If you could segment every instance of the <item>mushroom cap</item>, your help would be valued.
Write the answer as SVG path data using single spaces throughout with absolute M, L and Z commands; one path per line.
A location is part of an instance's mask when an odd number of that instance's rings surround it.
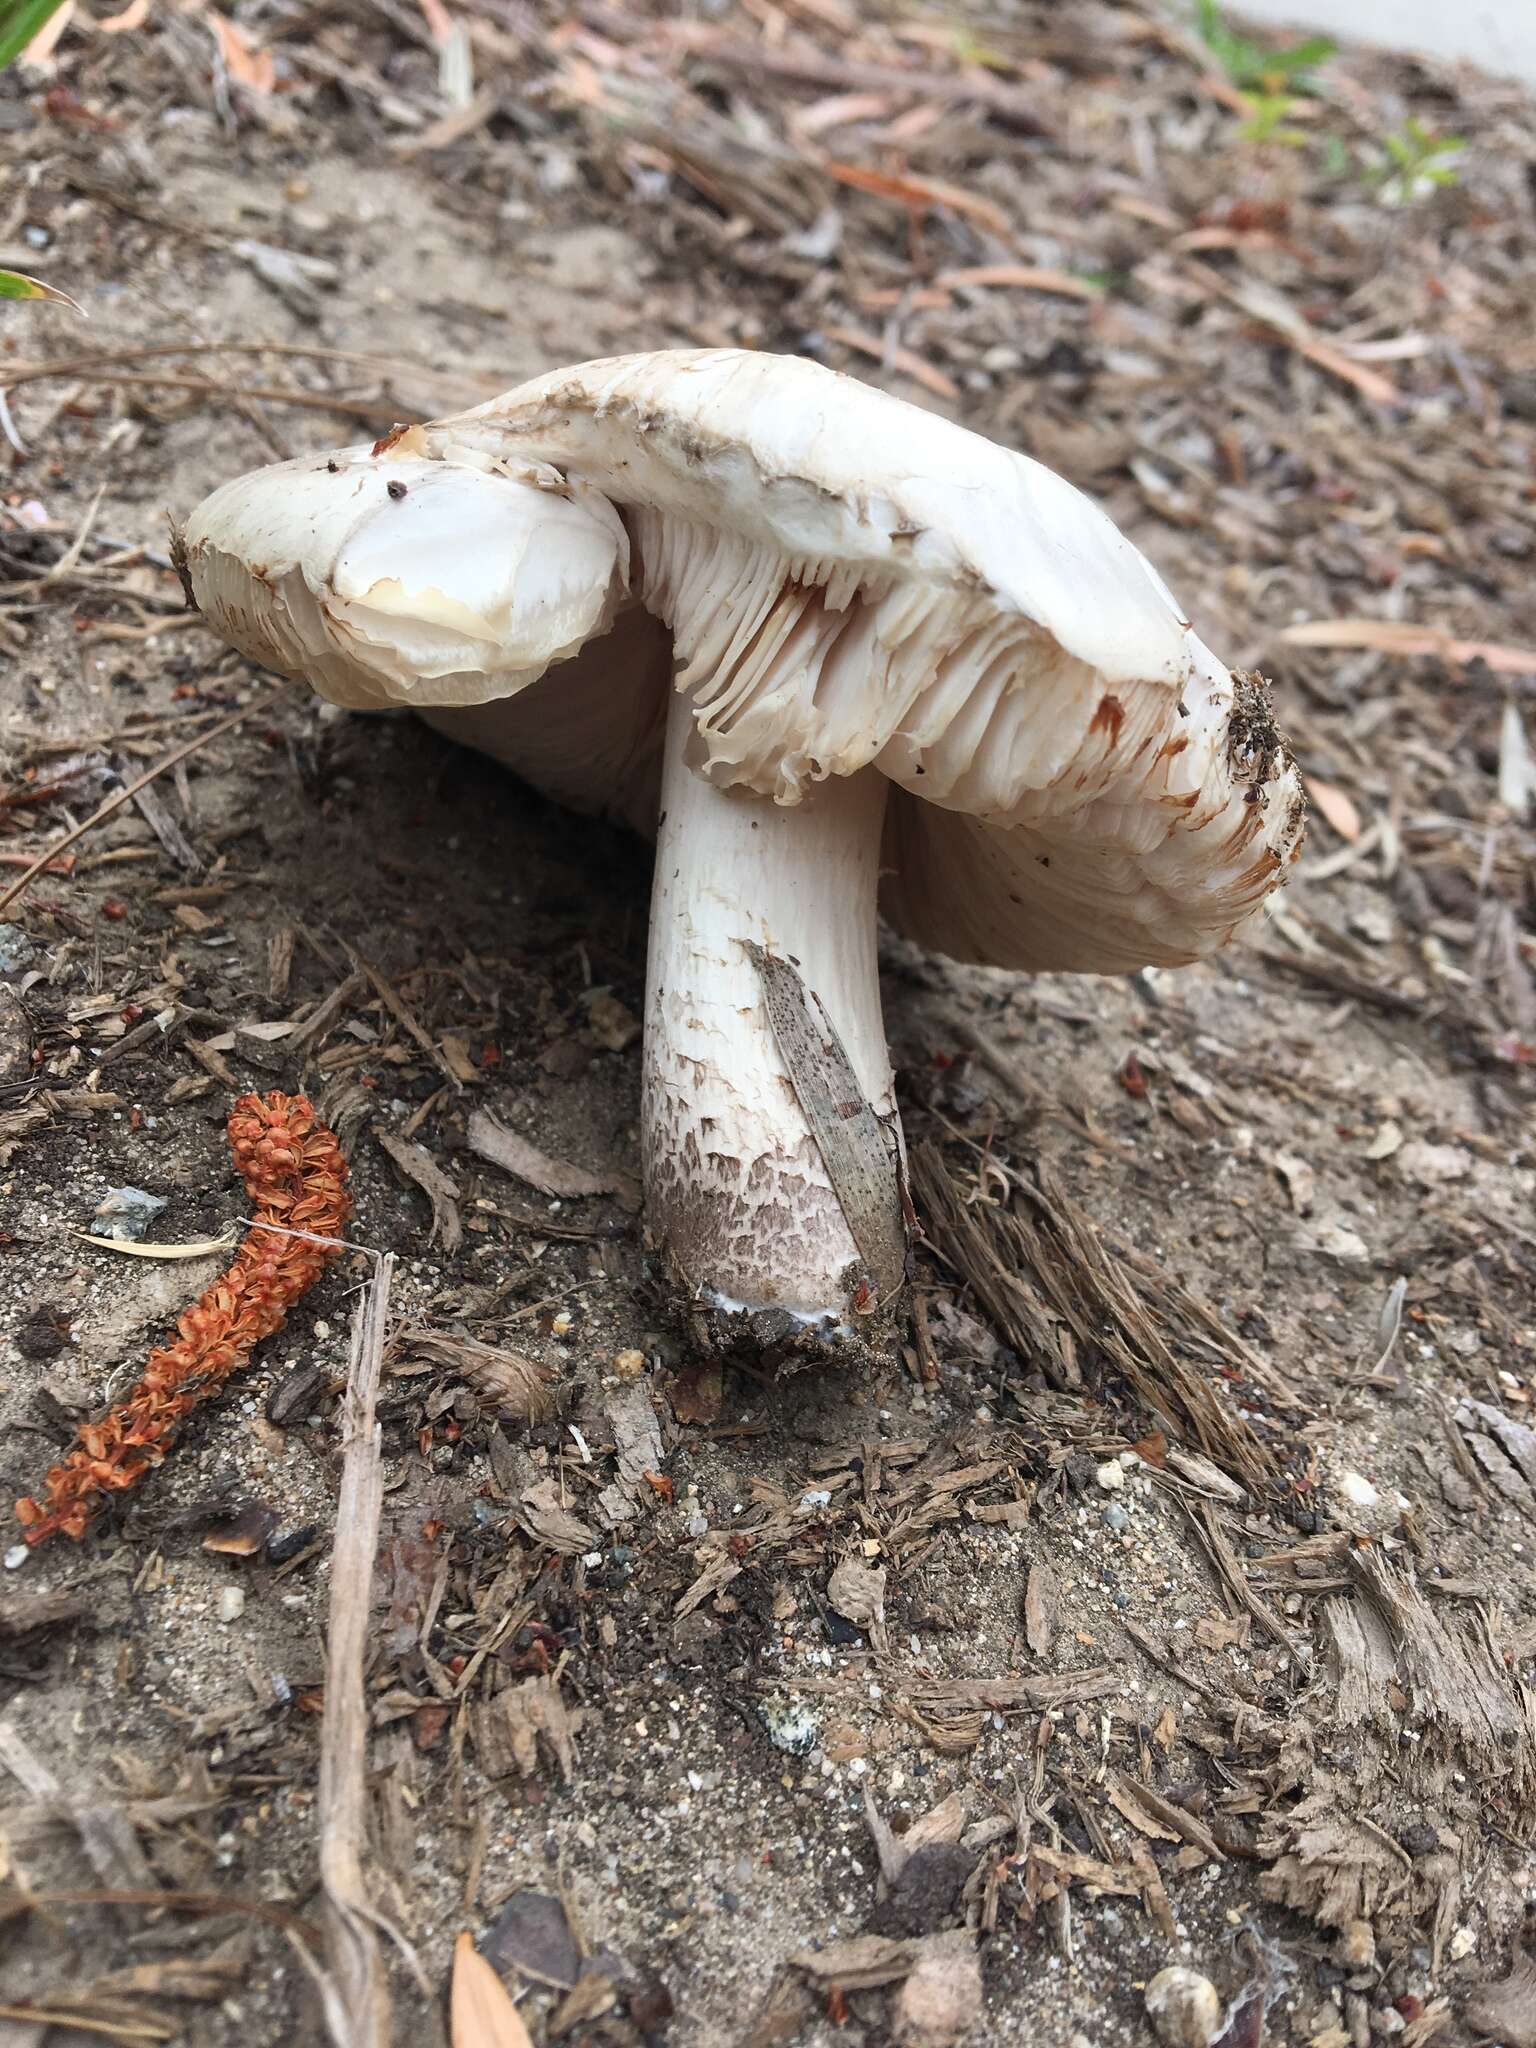
M 329 700 L 351 708 L 459 706 L 510 696 L 607 630 L 624 595 L 629 566 L 628 535 L 607 501 L 570 488 L 556 473 L 525 463 L 497 463 L 466 449 L 460 460 L 428 452 L 422 430 L 410 427 L 373 445 L 282 462 L 222 486 L 200 504 L 180 533 L 180 551 L 199 609 L 222 636 L 268 668 L 308 679 Z
M 189 524 L 186 549 L 199 602 L 212 590 L 229 638 L 344 702 L 480 703 L 514 694 L 579 645 L 587 615 L 566 569 L 566 529 L 546 520 L 511 568 L 469 513 L 471 491 L 517 490 L 515 528 L 553 507 L 582 528 L 581 561 L 599 565 L 586 639 L 614 628 L 613 714 L 653 731 L 654 662 L 626 673 L 624 588 L 672 630 L 675 689 L 692 693 L 693 767 L 717 786 L 797 804 L 827 777 L 875 769 L 891 781 L 882 907 L 899 929 L 949 955 L 1003 966 L 1109 972 L 1184 962 L 1216 949 L 1256 912 L 1301 844 L 1303 799 L 1257 680 L 1230 673 L 1198 639 L 1153 568 L 1090 500 L 1040 465 L 926 411 L 803 359 L 722 350 L 658 352 L 561 369 L 378 452 L 340 457 L 357 529 L 327 505 L 280 578 L 283 631 L 247 617 L 274 607 L 216 584 L 211 562 L 253 560 L 239 495 L 262 482 L 226 487 Z M 382 513 L 381 469 L 436 462 L 452 477 L 423 519 L 436 550 L 395 549 Z M 612 746 L 561 773 L 558 795 L 611 807 Z M 532 701 L 509 714 L 491 749 L 552 787 L 527 733 Z M 615 542 L 602 580 L 599 508 L 618 507 L 634 560 Z M 336 479 L 310 464 L 304 487 L 320 496 Z

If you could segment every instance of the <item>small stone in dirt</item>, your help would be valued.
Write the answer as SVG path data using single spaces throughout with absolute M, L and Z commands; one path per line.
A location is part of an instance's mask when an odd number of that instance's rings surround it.
M 1063 1469 L 1069 1488 L 1076 1493 L 1086 1492 L 1093 1484 L 1098 1464 L 1090 1454 L 1080 1452 L 1069 1455 Z
M 37 950 L 33 941 L 21 926 L 13 923 L 0 923 L 0 973 L 8 974 L 21 972 L 35 959 Z
M 581 1957 L 562 1902 L 557 1897 L 529 1889 L 514 1891 L 496 1917 L 482 1946 L 482 1952 L 499 1972 L 515 1967 L 525 1978 L 552 1988 L 570 1989 L 581 1974 Z
M 25 1564 L 30 1554 L 28 1547 L 24 1542 L 9 1547 L 4 1554 L 3 1564 L 6 1571 L 15 1571 Z
M 759 1718 L 774 1745 L 789 1755 L 800 1756 L 808 1754 L 815 1746 L 819 1732 L 819 1719 L 812 1707 L 801 1701 L 771 1698 L 760 1703 L 757 1710 Z
M 244 1612 L 246 1597 L 244 1589 L 236 1585 L 227 1585 L 220 1589 L 217 1606 L 218 1618 L 222 1623 L 231 1623 L 241 1618 Z
M 1399 1838 L 1402 1847 L 1412 1857 L 1421 1857 L 1429 1854 L 1439 1847 L 1440 1839 L 1437 1831 L 1432 1825 L 1422 1822 L 1409 1823 L 1402 1830 Z
M 1164 2048 L 1209 2048 L 1222 2028 L 1223 2004 L 1213 1984 L 1207 1977 L 1185 1966 L 1171 1966 L 1157 1973 L 1148 1985 L 1143 1998 L 1149 2019 Z
M 1103 1509 L 1103 1522 L 1113 1533 L 1123 1533 L 1129 1527 L 1130 1515 L 1128 1509 L 1118 1503 L 1111 1503 Z
M 1379 1504 L 1380 1496 L 1375 1486 L 1364 1476 L 1352 1470 L 1346 1470 L 1341 1473 L 1339 1481 L 1340 1491 L 1352 1505 L 1364 1509 L 1373 1508 Z
M 1106 1491 L 1118 1491 L 1125 1486 L 1125 1469 L 1116 1458 L 1098 1466 L 1095 1475 L 1097 1486 Z
M 143 1240 L 152 1222 L 167 1206 L 166 1200 L 134 1187 L 110 1188 L 97 1205 L 93 1213 L 94 1233 L 116 1241 L 135 1242 Z
M 924 1943 L 922 1955 L 894 1998 L 892 2037 L 903 2048 L 950 2048 L 969 2032 L 982 2015 L 982 1984 L 980 1964 L 971 1935 L 958 1931 L 934 1936 Z
M 28 1362 L 45 1363 L 55 1358 L 67 1348 L 70 1335 L 70 1317 L 63 1309 L 41 1304 L 30 1312 L 16 1330 L 13 1340 L 16 1349 Z
M 1353 1971 L 1372 1968 L 1376 1959 L 1376 1946 L 1374 1932 L 1368 1920 L 1357 1918 L 1346 1923 L 1341 1932 L 1339 1947 L 1339 1959 L 1345 1969 Z
M 297 1556 L 314 1542 L 319 1533 L 318 1525 L 311 1524 L 274 1536 L 267 1542 L 266 1553 L 267 1560 L 274 1565 L 280 1565 Z

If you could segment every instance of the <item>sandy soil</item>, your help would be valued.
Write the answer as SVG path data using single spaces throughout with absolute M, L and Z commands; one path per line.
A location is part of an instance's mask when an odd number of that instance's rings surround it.
M 1186 471 L 1137 488 L 1059 387 L 1026 438 L 1103 491 L 1221 645 L 1270 658 L 1308 773 L 1358 806 L 1342 837 L 1327 824 L 1261 946 L 1176 974 L 1100 983 L 963 970 L 889 943 L 884 990 L 909 1127 L 969 1195 L 982 1152 L 1084 1213 L 1150 1313 L 1124 1340 L 1145 1364 L 1158 1331 L 1231 1420 L 1201 1456 L 1175 1405 L 1135 1396 L 1097 1324 L 1077 1384 L 1016 1346 L 940 1236 L 920 1266 L 934 1370 L 910 1347 L 874 1376 L 777 1383 L 733 1367 L 717 1389 L 618 1200 L 550 1201 L 466 1149 L 466 1116 L 483 1106 L 559 1161 L 634 1173 L 648 860 L 636 840 L 558 810 L 409 719 L 354 719 L 272 687 L 177 613 L 163 519 L 242 467 L 378 427 L 228 392 L 284 385 L 430 412 L 566 359 L 724 338 L 794 348 L 807 330 L 772 280 L 747 281 L 538 123 L 538 177 L 497 171 L 519 128 L 402 161 L 372 84 L 218 113 L 174 23 L 104 72 L 100 40 L 62 83 L 113 129 L 43 110 L 44 79 L 0 99 L 18 253 L 35 227 L 93 316 L 86 340 L 38 307 L 7 314 L 7 356 L 254 337 L 396 359 L 389 390 L 311 360 L 188 355 L 196 390 L 111 385 L 89 368 L 12 391 L 19 456 L 6 487 L 5 791 L 24 794 L 81 754 L 149 765 L 205 710 L 260 709 L 157 787 L 203 864 L 182 872 L 132 806 L 95 830 L 11 912 L 35 949 L 0 978 L 0 1153 L 0 1492 L 24 1493 L 218 1269 L 218 1258 L 162 1264 L 80 1246 L 105 1191 L 131 1185 L 165 1200 L 150 1235 L 165 1245 L 209 1239 L 246 1212 L 222 1132 L 233 1089 L 305 1086 L 348 1139 L 360 1245 L 398 1254 L 397 1323 L 517 1349 L 559 1375 L 562 1419 L 504 1427 L 466 1368 L 422 1367 L 402 1335 L 385 1395 L 386 1522 L 376 1581 L 370 1881 L 424 1972 L 394 1967 L 395 2039 L 445 2039 L 450 1946 L 462 1926 L 499 1962 L 537 2041 L 790 2042 L 1140 2043 L 1145 1982 L 1183 1961 L 1249 2004 L 1223 2038 L 1345 2048 L 1470 2038 L 1484 1988 L 1511 1965 L 1532 1884 L 1536 1460 L 1524 1438 L 1536 1339 L 1530 1052 L 1506 997 L 1529 957 L 1530 838 L 1498 804 L 1502 685 L 1458 665 L 1433 705 L 1403 665 L 1280 650 L 1275 627 L 1328 589 L 1299 540 L 1291 569 L 1178 512 Z M 25 2009 L 90 2019 L 47 2040 L 176 2040 L 216 2048 L 325 2038 L 299 1948 L 252 1901 L 315 1921 L 323 1636 L 349 1324 L 367 1259 L 339 1263 L 139 1492 L 81 1546 L 49 1545 L 0 1585 L 2 2041 L 39 2040 Z M 840 1990 L 789 1959 L 862 1934 L 916 1942 L 984 1920 L 982 2010 L 925 2038 L 890 1988 Z M 380 968 L 437 1049 L 453 1040 L 471 1075 L 452 1084 L 366 984 L 300 1058 L 279 1033 L 348 979 L 352 946 Z M 1283 501 L 1317 550 L 1388 548 L 1427 517 L 1307 490 Z M 1484 638 L 1530 644 L 1536 624 L 1513 543 L 1469 601 Z M 524 1771 L 496 1732 L 549 1673 L 576 1731 Z M 954 1794 L 964 1810 L 904 1885 L 882 1885 L 870 1809 L 902 1836 Z M 457 1252 L 377 1137 L 406 1127 L 453 1183 Z M 560 1900 L 598 1988 L 560 2013 L 561 1940 L 527 1935 L 527 1891 Z M 639 1394 L 654 1412 L 662 1478 L 601 1517 Z M 105 1884 L 219 1895 L 215 1917 L 26 1898 Z M 1033 339 L 1021 325 L 1015 355 L 952 400 L 889 380 L 994 432 Z M 1491 981 L 1445 931 L 1476 920 L 1483 899 L 1510 907 L 1511 981 Z M 591 1539 L 563 1552 L 519 1520 L 522 1489 L 552 1478 Z M 841 1617 L 828 1582 L 845 1557 L 888 1573 L 880 1623 Z M 1343 401 L 1307 381 L 1284 416 L 1321 464 Z M 9 819 L 29 852 L 100 793 L 89 780 Z M 1512 395 L 1525 369 L 1484 331 L 1466 373 Z M 262 1540 L 247 1558 L 205 1542 L 254 1506 Z M 380 89 L 422 94 L 425 57 L 408 39 Z M 31 587 L 89 515 L 93 540 L 58 585 Z M 306 278 L 240 252 L 248 237 L 327 267 Z M 1234 323 L 1230 362 L 1262 365 L 1275 343 Z M 59 1781 L 52 1800 L 17 1776 L 15 1743 Z M 1391 432 L 1351 393 L 1363 440 Z M 1530 207 L 1507 231 L 1530 262 Z

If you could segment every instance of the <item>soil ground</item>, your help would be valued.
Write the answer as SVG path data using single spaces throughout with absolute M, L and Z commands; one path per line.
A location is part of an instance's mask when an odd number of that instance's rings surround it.
M 0 503 L 4 852 L 28 859 L 214 713 L 252 713 L 154 786 L 197 871 L 129 804 L 11 906 L 0 1006 L 0 1494 L 26 1494 L 230 1255 L 163 1263 L 81 1245 L 108 1189 L 159 1197 L 152 1242 L 204 1242 L 247 1213 L 223 1127 L 236 1091 L 304 1087 L 347 1140 L 358 1245 L 398 1255 L 370 1688 L 371 1886 L 421 1968 L 392 1967 L 395 2039 L 443 2039 L 453 1936 L 475 1934 L 538 2041 L 1140 2043 L 1153 1973 L 1187 1962 L 1234 2002 L 1226 2043 L 1536 2040 L 1519 1936 L 1533 1888 L 1536 1276 L 1529 715 L 1535 641 L 1532 106 L 1515 89 L 1367 55 L 1335 58 L 1296 147 L 1243 137 L 1230 86 L 1187 36 L 1130 7 L 856 21 L 835 4 L 545 16 L 512 1 L 473 14 L 474 91 L 442 98 L 431 29 L 404 8 L 250 9 L 233 45 L 204 9 L 86 35 L 0 81 L 7 259 L 69 286 L 91 317 L 13 306 L 4 320 L 12 449 Z M 540 1195 L 468 1149 L 472 1109 L 607 1181 L 634 1173 L 648 858 L 626 833 L 564 812 L 411 719 L 349 717 L 260 677 L 180 612 L 164 520 L 245 467 L 456 406 L 564 360 L 705 341 L 812 351 L 1039 455 L 1103 498 L 1226 654 L 1266 671 L 1318 805 L 1309 854 L 1257 941 L 1195 969 L 1110 982 L 1009 977 L 886 947 L 885 999 L 910 1138 L 982 1226 L 979 1252 L 925 1214 L 920 1333 L 873 1374 L 790 1379 L 707 1363 L 620 1200 Z M 85 1538 L 28 1555 L 0 1586 L 0 2041 L 269 2043 L 326 2037 L 299 1948 L 253 1901 L 318 1925 L 316 1776 L 347 1332 L 368 1259 L 336 1264 L 150 1478 Z M 562 1416 L 528 1427 L 509 1418 L 463 1340 L 516 1350 L 558 1377 Z M 1466 142 L 1454 181 L 1388 205 L 1386 147 L 1411 116 Z M 1284 630 L 1344 616 L 1444 637 L 1309 648 Z M 1077 292 L 934 284 L 984 262 L 1069 274 Z M 43 1898 L 100 1886 L 196 1894 L 208 1914 Z M 937 1808 L 933 1842 L 882 1883 L 877 1818 L 902 1842 Z M 912 1943 L 960 2000 L 922 2030 Z M 981 2008 L 937 1937 L 980 1931 Z M 880 1936 L 887 1983 L 865 1990 L 838 1942 Z M 882 1613 L 859 1609 L 834 1569 L 885 1571 Z M 351 990 L 297 1054 L 289 1030 L 344 984 Z M 581 1526 L 538 1526 L 541 1479 Z M 571 1939 L 594 1961 L 572 2000 Z

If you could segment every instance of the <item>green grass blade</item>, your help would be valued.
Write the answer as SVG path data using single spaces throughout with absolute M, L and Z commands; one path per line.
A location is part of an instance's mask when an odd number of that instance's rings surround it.
M 0 269 L 0 300 L 45 300 L 63 304 L 84 317 L 83 308 L 66 293 L 42 281 L 18 272 Z
M 0 68 L 7 66 L 24 50 L 56 11 L 62 0 L 0 0 Z

